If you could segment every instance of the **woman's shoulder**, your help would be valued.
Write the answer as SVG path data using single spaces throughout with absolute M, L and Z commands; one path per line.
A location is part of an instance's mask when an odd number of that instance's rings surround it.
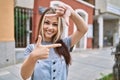
M 34 49 L 35 45 L 36 44 L 28 44 L 26 48 L 27 50 L 27 48 L 32 49 Z
M 61 40 L 65 43 L 70 43 L 71 41 L 71 37 L 69 36 L 70 37 L 66 37 Z
M 70 49 L 71 43 L 71 37 L 69 36 L 70 37 L 66 37 L 61 40 L 67 45 L 65 46 L 69 47 L 67 48 Z
M 32 52 L 35 46 L 35 44 L 28 44 L 25 50 L 24 54 L 27 55 L 31 52 Z

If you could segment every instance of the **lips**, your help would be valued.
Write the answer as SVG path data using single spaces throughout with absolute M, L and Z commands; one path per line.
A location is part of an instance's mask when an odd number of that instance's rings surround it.
M 54 32 L 55 31 L 51 31 L 47 30 L 46 32 L 48 35 L 52 35 Z
M 45 35 L 46 38 L 52 38 L 52 37 L 55 33 L 55 32 L 50 30 L 46 30 Z

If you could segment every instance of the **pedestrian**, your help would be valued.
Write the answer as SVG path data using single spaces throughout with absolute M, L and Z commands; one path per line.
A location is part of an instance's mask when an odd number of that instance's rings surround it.
M 21 75 L 23 79 L 24 80 L 25 80 L 31 77 L 31 80 L 67 80 L 68 70 L 69 66 L 71 63 L 70 48 L 78 42 L 87 31 L 88 30 L 87 26 L 82 18 L 68 5 L 60 1 L 57 2 L 61 3 L 55 8 L 49 8 L 45 10 L 41 17 L 39 24 L 38 32 L 36 42 L 27 46 L 25 52 L 25 57 L 26 57 L 21 67 Z M 61 36 L 63 29 L 64 25 L 63 27 L 63 19 L 65 19 L 66 23 L 68 26 L 69 28 L 68 18 L 69 18 L 75 23 L 77 30 L 71 35 L 67 37 L 63 38 L 61 38 Z M 69 17 L 68 15 L 69 13 Z

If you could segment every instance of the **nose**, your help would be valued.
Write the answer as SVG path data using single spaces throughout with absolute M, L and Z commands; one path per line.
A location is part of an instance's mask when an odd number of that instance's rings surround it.
M 48 28 L 51 29 L 53 29 L 53 25 L 51 23 Z

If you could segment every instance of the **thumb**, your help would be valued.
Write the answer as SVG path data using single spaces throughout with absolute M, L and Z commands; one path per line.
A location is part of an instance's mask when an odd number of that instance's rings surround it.
M 38 39 L 36 45 L 41 45 L 41 41 L 42 39 L 41 35 L 38 35 Z

